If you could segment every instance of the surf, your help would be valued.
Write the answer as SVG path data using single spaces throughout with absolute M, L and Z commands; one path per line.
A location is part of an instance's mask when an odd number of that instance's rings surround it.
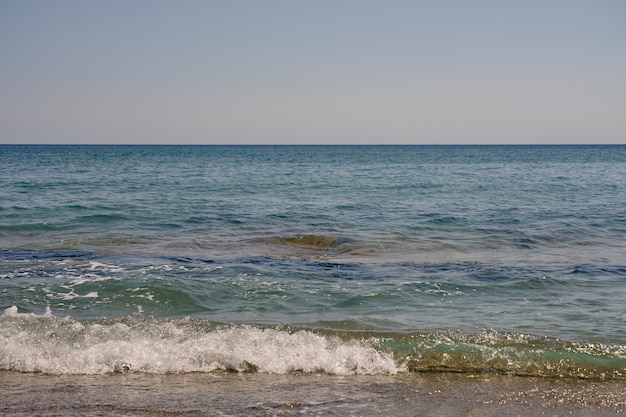
M 571 342 L 516 333 L 503 333 L 487 330 L 471 334 L 455 332 L 376 332 L 276 325 L 272 327 L 248 324 L 224 323 L 188 318 L 153 319 L 129 317 L 80 321 L 54 315 L 49 308 L 42 314 L 22 313 L 14 306 L 6 309 L 0 317 L 0 337 L 4 342 L 0 348 L 0 370 L 52 374 L 99 374 L 132 372 L 158 374 L 205 372 L 255 372 L 271 374 L 318 373 L 333 375 L 390 375 L 415 372 L 425 373 L 442 372 L 464 374 L 495 374 L 538 377 L 619 380 L 626 380 L 626 346 Z

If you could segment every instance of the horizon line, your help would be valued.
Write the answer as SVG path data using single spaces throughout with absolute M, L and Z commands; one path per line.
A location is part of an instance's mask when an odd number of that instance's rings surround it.
M 374 147 L 395 146 L 625 146 L 626 142 L 622 143 L 425 143 L 421 144 L 415 143 L 383 143 L 379 144 L 375 143 L 334 143 L 295 143 L 291 144 L 287 143 L 187 143 L 0 143 L 0 146 L 326 146 L 331 147 L 354 146 L 370 146 Z

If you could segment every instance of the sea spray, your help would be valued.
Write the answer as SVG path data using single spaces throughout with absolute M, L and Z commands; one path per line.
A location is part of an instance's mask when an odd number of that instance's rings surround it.
M 0 350 L 0 369 L 27 372 L 40 372 L 54 374 L 97 374 L 117 372 L 174 373 L 188 372 L 251 371 L 281 374 L 295 372 L 318 372 L 341 375 L 358 374 L 393 374 L 402 370 L 388 353 L 380 352 L 356 340 L 346 342 L 336 337 L 327 337 L 307 330 L 291 331 L 256 327 L 247 325 L 218 326 L 203 321 L 183 319 L 153 320 L 130 318 L 78 322 L 70 318 L 55 317 L 48 312 L 42 315 L 20 313 L 12 306 L 0 318 L 0 337 L 4 342 Z
M 450 372 L 464 374 L 500 374 L 524 376 L 621 380 L 626 379 L 626 345 L 583 344 L 521 334 L 484 331 L 473 334 L 450 332 L 420 333 L 389 333 L 320 329 L 309 329 L 279 326 L 273 328 L 241 324 L 226 324 L 191 318 L 151 319 L 132 317 L 80 321 L 54 316 L 49 309 L 43 314 L 19 313 L 16 307 L 9 307 L 0 318 L 0 338 L 5 342 L 0 348 L 0 369 L 55 374 L 98 374 L 120 372 L 136 372 L 160 374 L 198 372 L 258 372 L 274 374 L 299 373 L 323 373 L 337 375 L 382 375 L 403 372 Z

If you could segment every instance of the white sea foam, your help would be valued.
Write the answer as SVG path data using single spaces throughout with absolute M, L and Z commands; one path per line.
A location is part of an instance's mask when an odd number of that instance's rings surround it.
M 93 261 L 89 261 L 89 269 L 93 271 L 94 270 L 104 270 L 108 272 L 120 272 L 124 271 L 124 268 L 117 265 L 106 264 L 104 263 Z
M 111 281 L 119 281 L 121 278 L 107 276 L 103 276 L 91 273 L 82 274 L 68 281 L 68 286 L 79 286 L 86 283 L 104 282 Z M 62 276 L 59 278 L 63 278 Z
M 51 315 L 49 310 L 43 315 L 19 313 L 17 307 L 9 307 L 0 318 L 0 338 L 5 341 L 0 347 L 0 369 L 27 372 L 41 372 L 55 374 L 97 374 L 115 372 L 178 373 L 182 372 L 253 371 L 282 374 L 293 372 L 320 372 L 332 374 L 394 374 L 403 369 L 388 355 L 357 341 L 348 342 L 307 331 L 292 332 L 248 326 L 235 326 L 218 329 L 201 329 L 183 321 L 130 320 L 105 322 L 79 322 L 68 318 L 62 319 Z

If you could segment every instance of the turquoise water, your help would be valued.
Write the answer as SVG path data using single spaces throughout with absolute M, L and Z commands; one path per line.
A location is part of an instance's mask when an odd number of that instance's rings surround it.
M 0 340 L 0 369 L 54 373 L 259 371 L 272 373 L 309 372 L 380 374 L 417 371 L 488 372 L 521 375 L 623 379 L 626 372 L 626 146 L 0 146 Z

